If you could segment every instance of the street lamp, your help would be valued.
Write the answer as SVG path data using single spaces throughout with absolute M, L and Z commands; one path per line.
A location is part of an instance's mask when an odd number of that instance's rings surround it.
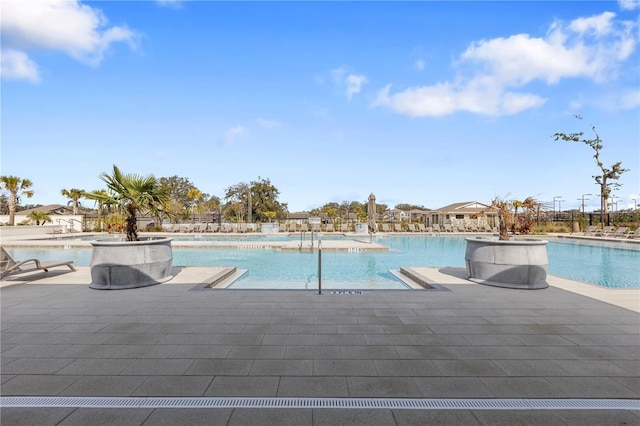
M 561 199 L 563 197 L 559 196 L 554 196 L 553 199 L 553 217 L 555 222 L 557 218 L 556 216 L 556 212 L 555 205 L 557 199 Z
M 637 198 L 633 198 L 632 200 L 634 201 L 634 211 L 637 210 Z
M 584 216 L 585 213 L 585 196 L 590 196 L 594 194 L 582 194 L 581 200 L 582 198 L 582 205 L 581 203 L 582 209 L 582 215 Z M 586 199 L 586 200 L 590 200 L 588 199 Z

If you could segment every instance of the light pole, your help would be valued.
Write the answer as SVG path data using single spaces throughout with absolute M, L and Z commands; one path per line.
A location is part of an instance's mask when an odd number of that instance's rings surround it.
M 584 216 L 585 213 L 585 196 L 590 196 L 594 194 L 582 194 L 581 200 L 582 198 L 582 205 L 581 203 L 582 209 L 582 215 Z M 588 199 L 586 199 L 586 200 L 590 200 Z
M 553 219 L 555 222 L 557 218 L 556 215 L 555 204 L 557 199 L 561 199 L 563 197 L 559 196 L 554 196 L 553 199 Z
M 559 199 L 558 202 L 558 210 L 561 215 L 562 210 L 561 212 L 561 202 L 566 201 L 562 199 Z
M 634 211 L 637 210 L 637 198 L 633 198 L 632 200 L 634 201 Z

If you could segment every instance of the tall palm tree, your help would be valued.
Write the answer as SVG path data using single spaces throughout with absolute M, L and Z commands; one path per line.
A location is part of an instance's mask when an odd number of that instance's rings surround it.
M 0 187 L 2 187 L 10 193 L 9 202 L 9 226 L 15 226 L 15 214 L 16 208 L 20 193 L 30 199 L 33 195 L 35 191 L 28 189 L 32 186 L 32 182 L 28 179 L 23 179 L 16 176 L 0 176 Z
M 95 200 L 100 199 L 104 202 L 118 205 L 125 217 L 126 224 L 125 229 L 127 241 L 138 241 L 137 226 L 137 216 L 139 212 L 148 212 L 154 215 L 160 215 L 165 211 L 165 207 L 169 200 L 169 192 L 166 187 L 161 186 L 160 181 L 152 175 L 142 176 L 135 174 L 123 174 L 115 164 L 112 174 L 103 173 L 98 177 L 105 182 L 110 193 L 106 196 L 95 193 L 91 193 L 91 198 Z
M 79 207 L 80 206 L 79 199 L 85 197 L 85 191 L 80 189 L 62 189 L 61 194 L 66 197 L 72 200 L 68 203 L 72 205 L 73 215 L 78 215 Z

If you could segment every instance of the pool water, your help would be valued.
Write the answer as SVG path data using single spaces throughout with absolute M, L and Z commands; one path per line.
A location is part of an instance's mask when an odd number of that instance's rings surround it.
M 322 288 L 361 289 L 407 289 L 406 285 L 388 271 L 404 267 L 464 267 L 464 257 L 466 242 L 463 236 L 411 236 L 376 237 L 375 241 L 390 248 L 389 252 L 348 252 L 322 251 Z M 316 289 L 318 284 L 318 252 L 283 251 L 268 249 L 251 250 L 243 249 L 173 248 L 174 266 L 232 266 L 249 271 L 230 288 L 267 288 Z M 640 288 L 640 244 L 631 244 L 555 239 L 548 243 L 549 273 L 555 275 L 607 287 L 622 288 Z M 73 260 L 76 265 L 89 266 L 92 249 L 68 248 L 6 248 L 8 253 L 17 260 L 35 257 L 45 260 Z M 235 240 L 235 237 L 229 236 L 225 240 Z

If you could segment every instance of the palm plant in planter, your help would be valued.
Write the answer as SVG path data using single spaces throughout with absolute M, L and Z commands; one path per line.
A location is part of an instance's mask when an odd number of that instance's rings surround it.
M 511 240 L 509 233 L 529 234 L 533 224 L 536 210 L 539 204 L 530 196 L 522 202 L 509 201 L 496 198 L 491 205 L 497 209 L 499 222 L 499 239 L 478 237 L 468 238 L 465 255 L 465 261 L 468 273 L 471 280 L 478 283 L 500 287 L 530 289 L 537 289 L 549 287 L 546 281 L 547 274 L 548 260 L 546 247 L 547 241 L 535 239 L 521 239 Z M 525 212 L 518 217 L 517 207 L 522 207 Z M 516 209 L 513 213 L 512 206 Z
M 153 175 L 141 176 L 134 174 L 124 174 L 114 164 L 112 174 L 102 173 L 99 178 L 107 184 L 107 193 L 96 192 L 89 194 L 89 198 L 117 207 L 118 211 L 125 216 L 125 241 L 92 241 L 93 248 L 91 263 L 92 288 L 103 289 L 111 289 L 132 288 L 157 284 L 171 279 L 172 259 L 171 238 L 139 239 L 137 227 L 137 217 L 140 212 L 150 213 L 156 216 L 163 214 L 165 205 L 169 200 L 168 192 Z

